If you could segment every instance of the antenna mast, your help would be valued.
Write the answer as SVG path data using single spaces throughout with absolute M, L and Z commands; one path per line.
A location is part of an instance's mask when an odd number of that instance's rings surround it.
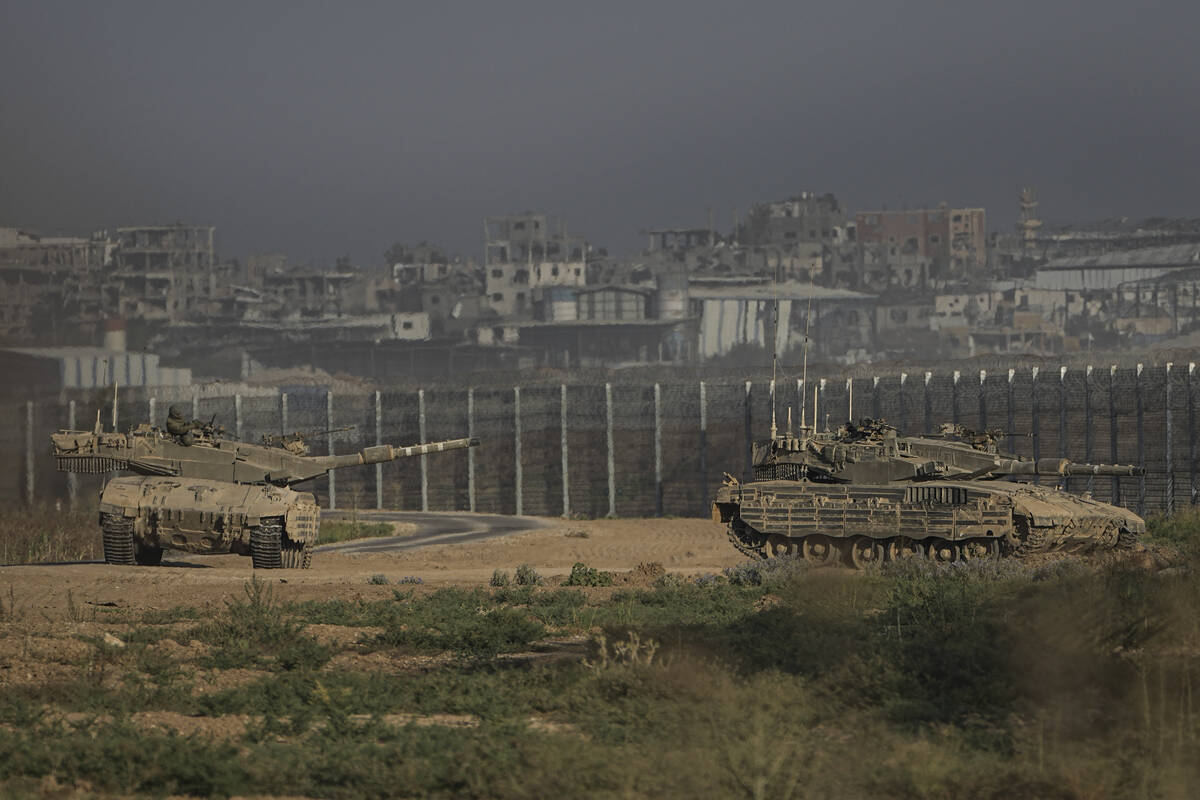
M 778 274 L 779 266 L 778 261 L 773 276 L 773 295 L 772 358 L 771 403 L 771 438 L 774 442 L 777 437 L 777 426 L 775 393 L 777 374 L 777 360 L 779 313 Z
M 814 292 L 814 275 L 810 269 L 810 290 L 807 302 L 807 308 L 805 322 L 805 332 L 803 354 L 802 379 L 802 385 L 807 388 L 807 359 L 809 344 L 809 333 L 811 322 L 812 299 Z M 801 392 L 801 416 L 800 427 L 803 432 L 806 427 L 806 394 Z M 814 398 L 814 415 L 816 414 Z

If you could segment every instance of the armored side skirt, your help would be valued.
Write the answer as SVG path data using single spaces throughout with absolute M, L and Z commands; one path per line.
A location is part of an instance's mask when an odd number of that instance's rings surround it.
M 321 512 L 313 495 L 273 486 L 233 484 L 221 481 L 170 477 L 121 477 L 108 482 L 100 498 L 100 514 L 131 520 L 134 539 L 143 547 L 175 549 L 195 553 L 250 553 L 252 533 L 269 520 L 274 527 L 282 520 L 282 535 L 297 546 L 316 542 Z

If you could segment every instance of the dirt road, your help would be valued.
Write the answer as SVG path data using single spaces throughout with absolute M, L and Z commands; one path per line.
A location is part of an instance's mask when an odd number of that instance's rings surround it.
M 282 600 L 390 597 L 394 586 L 368 584 L 371 576 L 382 575 L 392 583 L 404 577 L 420 578 L 422 586 L 485 585 L 496 568 L 512 572 L 518 564 L 528 563 L 545 576 L 566 575 L 576 561 L 609 571 L 629 571 L 644 562 L 659 562 L 670 572 L 685 573 L 715 572 L 744 560 L 728 543 L 722 525 L 699 519 L 638 519 L 575 521 L 536 518 L 519 524 L 523 531 L 461 515 L 435 515 L 436 525 L 400 538 L 391 549 L 379 550 L 368 540 L 359 547 L 330 546 L 330 550 L 316 553 L 310 570 L 253 571 L 249 558 L 237 556 L 194 556 L 167 551 L 160 567 L 122 567 L 93 563 L 0 567 L 0 600 L 21 612 L 51 619 L 90 619 L 96 609 L 117 608 L 140 611 L 185 605 L 221 607 L 228 598 L 240 595 L 244 584 L 254 575 L 271 583 L 276 597 Z M 416 548 L 404 546 L 423 540 L 424 544 Z

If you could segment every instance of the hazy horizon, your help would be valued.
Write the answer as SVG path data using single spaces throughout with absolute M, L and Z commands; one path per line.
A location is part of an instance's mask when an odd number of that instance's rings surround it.
M 362 3 L 331 10 L 319 3 L 164 5 L 7 2 L 0 37 L 5 162 L 0 225 L 79 235 L 101 228 L 180 221 L 217 226 L 218 250 L 226 258 L 282 250 L 295 262 L 329 263 L 343 254 L 364 265 L 379 263 L 391 242 L 432 241 L 461 256 L 481 256 L 483 217 L 533 209 L 560 217 L 595 245 L 626 255 L 645 246 L 639 228 L 705 226 L 711 206 L 719 230 L 729 230 L 734 209 L 807 191 L 835 193 L 849 210 L 938 204 L 986 207 L 990 231 L 1012 229 L 1018 189 L 1035 185 L 1048 225 L 1116 216 L 1200 216 L 1196 167 L 1188 135 L 1200 112 L 1192 98 L 1200 81 L 1200 59 L 1191 40 L 1200 8 L 1162 3 L 1154 11 L 1106 1 L 1089 4 L 1016 2 L 985 8 L 867 2 L 805 8 L 795 4 L 609 3 L 586 9 L 557 4 L 462 5 L 418 8 Z

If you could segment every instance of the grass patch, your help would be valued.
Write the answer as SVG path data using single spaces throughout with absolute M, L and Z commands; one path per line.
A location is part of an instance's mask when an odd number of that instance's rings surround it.
M 318 543 L 327 544 L 366 538 L 386 537 L 395 535 L 395 528 L 391 523 L 341 520 L 321 520 L 318 538 Z
M 477 589 L 395 590 L 389 599 L 278 604 L 262 584 L 252 583 L 218 615 L 188 632 L 212 648 L 203 663 L 210 671 L 252 665 L 271 674 L 201 695 L 191 693 L 191 665 L 176 663 L 149 637 L 129 635 L 123 650 L 95 644 L 71 680 L 0 692 L 0 796 L 37 793 L 42 775 L 110 794 L 494 797 L 563 796 L 748 797 L 1187 797 L 1200 795 L 1200 712 L 1194 700 L 1200 665 L 1200 577 L 1194 569 L 1158 574 L 1124 568 L 1027 567 L 1021 564 L 907 565 L 857 575 L 767 563 L 704 581 L 664 580 L 647 589 L 613 591 L 514 585 Z M 252 722 L 229 740 L 178 736 L 136 726 L 135 711 L 169 708 L 197 719 L 247 714 Z M 330 653 L 302 630 L 316 622 L 383 630 L 357 649 L 376 651 L 362 668 L 353 660 L 322 670 Z M 591 633 L 592 644 L 568 659 L 497 659 L 569 633 Z M 454 653 L 434 664 L 381 669 L 379 655 Z M 473 727 L 437 725 L 436 715 L 470 715 Z M 417 715 L 427 726 L 384 720 L 392 714 Z M 65 723 L 58 709 L 93 715 Z
M 0 513 L 0 565 L 93 560 L 102 556 L 101 539 L 96 507 L 83 506 L 74 511 L 57 509 L 54 505 L 44 504 L 29 508 L 8 508 Z

